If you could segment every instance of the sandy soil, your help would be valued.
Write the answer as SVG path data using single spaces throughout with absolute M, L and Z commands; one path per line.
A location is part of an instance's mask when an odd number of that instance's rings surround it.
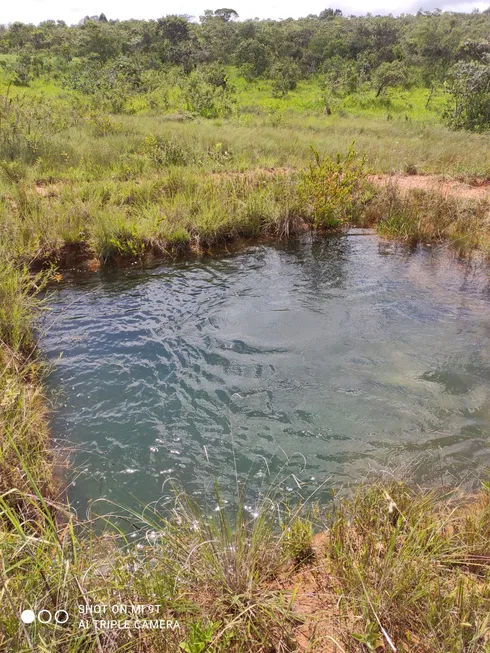
M 382 186 L 393 184 L 403 192 L 418 189 L 428 191 L 435 191 L 441 193 L 445 196 L 450 196 L 465 199 L 483 200 L 485 199 L 490 200 L 490 180 L 486 179 L 476 181 L 472 184 L 467 183 L 446 177 L 435 175 L 371 175 L 368 180 L 377 185 Z

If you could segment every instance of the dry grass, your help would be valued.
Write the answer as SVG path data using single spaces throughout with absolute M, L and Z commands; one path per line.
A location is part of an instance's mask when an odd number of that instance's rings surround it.
M 448 241 L 460 255 L 468 255 L 476 249 L 486 256 L 490 251 L 489 225 L 490 221 L 490 200 L 486 198 L 471 199 L 434 190 L 402 189 L 395 183 L 382 186 L 375 195 L 364 215 L 366 222 L 375 225 L 381 236 L 398 239 L 409 244 Z
M 60 506 L 64 518 L 57 527 L 34 491 L 30 500 L 37 509 L 37 520 L 25 524 L 1 504 L 2 518 L 9 520 L 10 529 L 0 531 L 0 557 L 5 608 L 0 616 L 0 645 L 3 650 L 81 651 L 174 653 L 178 651 L 248 653 L 307 651 L 321 653 L 385 650 L 419 653 L 486 652 L 490 643 L 490 493 L 487 485 L 471 501 L 454 491 L 425 491 L 399 483 L 378 481 L 334 502 L 329 509 L 315 510 L 315 523 L 327 530 L 312 538 L 312 526 L 306 506 L 287 513 L 273 500 L 265 500 L 254 519 L 239 509 L 233 518 L 223 510 L 209 518 L 186 495 L 178 495 L 172 509 L 165 514 L 148 508 L 143 515 L 129 515 L 141 528 L 138 544 L 117 532 L 95 535 L 91 524 L 79 525 L 66 507 Z M 80 629 L 80 605 L 159 604 L 162 618 L 180 622 L 178 629 L 166 631 L 125 629 L 97 630 L 93 621 L 98 615 L 86 615 L 87 628 Z M 32 625 L 26 630 L 19 624 L 19 611 L 26 608 L 66 609 L 71 615 L 66 627 Z M 132 618 L 125 614 L 109 615 L 119 622 Z M 279 529 L 278 514 L 290 514 Z
M 296 631 L 301 650 L 328 653 L 347 651 L 403 651 L 413 653 L 486 652 L 490 644 L 490 496 L 487 484 L 479 494 L 469 498 L 455 491 L 425 491 L 399 483 L 377 482 L 357 490 L 354 495 L 337 501 L 327 522 L 327 530 L 314 539 L 315 560 L 282 582 L 281 587 L 296 592 L 295 608 L 303 614 L 304 624 Z

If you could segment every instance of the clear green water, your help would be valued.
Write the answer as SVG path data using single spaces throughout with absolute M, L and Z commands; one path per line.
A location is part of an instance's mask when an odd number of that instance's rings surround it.
M 280 248 L 259 245 L 236 255 L 140 270 L 135 269 L 69 277 L 51 299 L 42 346 L 56 365 L 49 379 L 52 389 L 60 392 L 52 422 L 57 441 L 74 445 L 73 465 L 77 473 L 69 494 L 75 507 L 84 511 L 89 499 L 104 497 L 124 504 L 149 503 L 166 494 L 165 480 L 172 477 L 200 497 L 212 493 L 215 476 L 229 497 L 235 492 L 235 466 L 253 498 L 265 492 L 276 475 L 286 492 L 306 496 L 327 479 L 318 496 L 326 498 L 332 486 L 360 481 L 372 470 L 403 470 L 422 483 L 472 482 L 490 462 L 490 298 L 487 274 L 453 260 L 444 250 L 420 249 L 412 254 L 370 235 L 354 233 L 315 242 L 309 239 Z

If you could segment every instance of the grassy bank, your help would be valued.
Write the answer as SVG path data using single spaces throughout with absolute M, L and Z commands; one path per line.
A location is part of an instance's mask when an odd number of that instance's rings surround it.
M 32 321 L 39 311 L 40 303 L 37 294 L 47 279 L 47 275 L 42 273 L 33 277 L 26 268 L 15 268 L 12 263 L 3 263 L 0 267 L 0 397 L 0 501 L 19 511 L 22 518 L 28 518 L 27 504 L 21 494 L 32 490 L 30 479 L 41 493 L 51 496 L 53 491 L 53 478 L 50 448 L 46 398 L 43 393 L 43 365 L 37 354 Z
M 0 647 L 10 651 L 153 651 L 157 652 L 248 651 L 360 651 L 383 650 L 421 652 L 486 651 L 490 642 L 489 606 L 490 554 L 490 495 L 487 487 L 469 500 L 453 492 L 426 492 L 393 482 L 376 482 L 348 499 L 337 499 L 330 507 L 314 510 L 286 507 L 271 498 L 263 503 L 254 519 L 241 510 L 233 520 L 224 511 L 210 518 L 181 494 L 166 516 L 148 509 L 143 517 L 129 515 L 142 529 L 138 544 L 115 533 L 94 537 L 91 524 L 78 524 L 67 512 L 62 527 L 56 527 L 51 512 L 39 499 L 29 499 L 38 512 L 35 521 L 23 522 L 12 512 L 2 511 L 2 519 L 9 521 L 10 529 L 0 531 L 3 609 L 0 618 Z M 19 623 L 19 610 L 66 610 L 71 616 L 65 625 L 37 624 L 22 627 Z M 92 605 L 129 607 L 124 611 L 89 614 Z M 142 621 L 168 620 L 165 631 L 141 628 Z M 132 614 L 132 605 L 159 605 L 158 613 Z M 139 620 L 140 627 L 124 628 L 124 622 Z M 113 620 L 110 629 L 102 621 Z M 314 529 L 322 532 L 313 538 Z
M 27 265 L 56 263 L 63 267 L 82 260 L 97 259 L 102 263 L 126 257 L 137 258 L 149 252 L 170 256 L 184 252 L 202 253 L 212 246 L 225 243 L 237 237 L 250 238 L 261 236 L 285 238 L 308 229 L 322 230 L 352 225 L 376 227 L 383 236 L 400 238 L 413 244 L 418 241 L 450 240 L 462 253 L 477 249 L 488 251 L 488 201 L 441 194 L 437 189 L 403 191 L 395 182 L 378 189 L 366 179 L 369 164 L 364 164 L 350 181 L 344 181 L 346 160 L 325 159 L 331 167 L 322 171 L 321 164 L 315 162 L 302 169 L 252 169 L 244 172 L 222 171 L 206 173 L 194 167 L 167 166 L 159 173 L 147 160 L 182 156 L 174 143 L 152 140 L 147 146 L 150 153 L 137 157 L 138 174 L 127 170 L 104 179 L 54 180 L 33 180 L 20 176 L 6 163 L 3 170 L 3 194 L 0 200 L 0 229 L 10 257 Z M 361 165 L 360 157 L 347 164 L 352 167 Z M 325 203 L 330 205 L 332 215 L 325 214 Z M 305 194 L 305 187 L 308 183 L 311 189 Z
M 74 260 L 96 258 L 103 262 L 123 256 L 137 257 L 149 251 L 170 255 L 178 251 L 199 251 L 234 238 L 267 235 L 282 237 L 300 229 L 330 227 L 367 219 L 385 235 L 400 235 L 408 240 L 447 237 L 454 241 L 465 240 L 485 249 L 484 205 L 440 197 L 436 192 L 407 199 L 391 187 L 388 192 L 375 192 L 367 186 L 364 173 L 434 173 L 480 181 L 488 176 L 489 135 L 452 132 L 431 120 L 387 120 L 380 111 L 373 114 L 324 116 L 317 111 L 299 113 L 293 94 L 281 110 L 273 110 L 258 99 L 250 98 L 232 118 L 207 120 L 184 113 L 113 115 L 91 105 L 84 97 L 61 92 L 48 98 L 29 88 L 30 94 L 4 95 L 0 100 L 0 231 L 6 258 L 24 262 L 71 264 Z M 301 190 L 314 158 L 312 150 L 335 161 L 337 152 L 347 153 L 355 140 L 355 150 L 364 153 L 365 161 L 355 189 L 355 208 L 338 214 L 334 220 L 318 218 L 316 206 Z M 330 203 L 342 205 L 342 168 L 326 170 L 325 179 L 335 174 L 338 187 Z M 328 184 L 319 181 L 313 195 L 333 193 Z

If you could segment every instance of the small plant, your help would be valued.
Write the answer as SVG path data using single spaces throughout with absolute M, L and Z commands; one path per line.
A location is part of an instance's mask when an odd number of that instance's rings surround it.
M 383 650 L 384 646 L 383 638 L 379 628 L 379 625 L 375 622 L 368 620 L 363 633 L 353 633 L 352 636 L 355 640 L 364 645 L 368 651 L 374 651 Z
M 287 555 L 294 560 L 296 564 L 302 564 L 310 560 L 313 556 L 312 539 L 313 541 L 313 527 L 310 521 L 297 517 L 284 529 L 284 548 Z
M 52 137 L 68 126 L 69 122 L 64 114 L 43 97 L 37 98 L 30 98 L 18 96 L 10 97 L 8 92 L 0 97 L 0 159 L 22 162 L 32 164 L 41 156 L 52 152 Z
M 218 141 L 214 146 L 209 148 L 207 152 L 208 157 L 212 160 L 219 165 L 223 165 L 232 159 L 233 155 L 229 148 L 222 143 Z
M 199 623 L 192 624 L 187 640 L 180 644 L 180 648 L 187 653 L 202 653 L 207 650 L 209 650 L 209 646 L 212 642 L 213 636 L 220 627 L 220 622 L 207 624 L 206 626 Z
M 174 139 L 158 138 L 150 133 L 145 139 L 140 152 L 158 166 L 185 166 L 191 159 L 191 154 L 187 148 Z
M 267 105 L 267 114 L 269 122 L 273 127 L 277 127 L 281 125 L 283 121 L 284 115 L 284 110 L 280 107 L 278 103 L 272 103 L 272 102 Z
M 87 122 L 96 136 L 105 136 L 112 133 L 116 133 L 120 129 L 119 124 L 114 121 L 109 114 L 102 111 L 95 110 L 91 110 L 86 117 Z
M 312 219 L 315 227 L 335 227 L 357 216 L 366 196 L 365 180 L 367 175 L 365 163 L 365 157 L 359 157 L 351 145 L 345 158 L 338 153 L 335 159 L 327 156 L 323 157 L 313 148 L 314 161 L 307 170 L 300 175 L 299 194 L 305 206 L 306 212 Z

